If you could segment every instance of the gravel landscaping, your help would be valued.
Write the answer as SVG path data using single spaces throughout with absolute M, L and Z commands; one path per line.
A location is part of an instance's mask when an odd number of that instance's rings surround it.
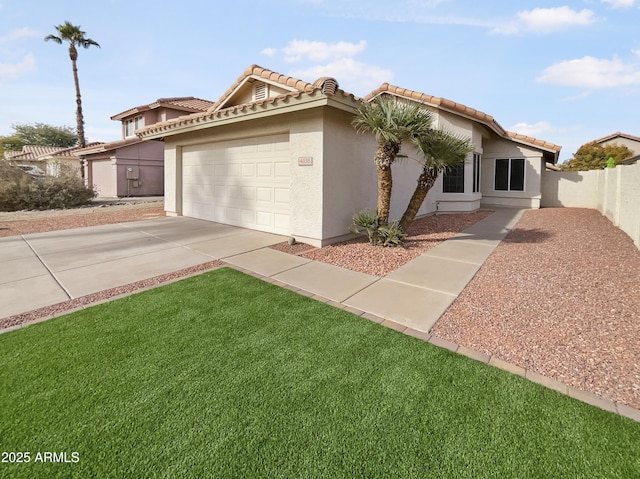
M 640 409 L 640 252 L 628 236 L 594 209 L 550 209 L 527 211 L 514 229 L 486 261 L 476 276 L 431 330 L 435 335 L 553 378 L 582 390 L 589 391 Z
M 434 335 L 540 373 L 582 390 L 589 391 L 640 409 L 640 252 L 628 237 L 594 209 L 550 209 L 526 211 L 517 226 L 495 250 L 468 286 L 432 329 Z M 303 244 L 290 245 L 283 243 L 273 246 L 279 250 L 378 276 L 384 276 L 449 237 L 492 213 L 486 210 L 470 214 L 429 216 L 415 222 L 405 246 L 398 248 L 373 248 L 364 237 L 319 249 Z M 0 213 L 0 236 L 6 236 L 151 218 L 164 215 L 161 204 L 141 204 L 43 212 Z M 0 320 L 0 329 L 43 318 L 220 266 L 224 262 L 215 261 L 195 267 Z

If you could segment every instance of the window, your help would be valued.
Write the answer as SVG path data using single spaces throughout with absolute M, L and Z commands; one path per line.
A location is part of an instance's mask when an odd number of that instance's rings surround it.
M 443 178 L 443 193 L 464 193 L 464 165 L 460 165 L 462 166 L 453 167 L 445 171 Z
M 143 121 L 143 116 L 139 116 L 128 120 L 124 121 L 125 129 L 125 137 L 129 137 L 134 136 L 134 131 L 143 127 L 144 126 Z
M 478 153 L 473 153 L 473 192 L 476 193 L 480 191 L 480 169 L 481 155 Z
M 524 159 L 495 159 L 495 190 L 502 191 L 524 191 L 524 183 L 525 161 Z

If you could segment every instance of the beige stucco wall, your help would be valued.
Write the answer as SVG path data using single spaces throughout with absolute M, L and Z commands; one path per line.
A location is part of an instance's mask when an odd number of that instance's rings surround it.
M 541 207 L 576 207 L 597 208 L 597 185 L 598 179 L 596 171 L 585 172 L 569 171 L 544 171 L 542 178 L 542 196 Z
M 260 119 L 225 125 L 194 132 L 168 137 L 165 142 L 165 209 L 169 215 L 182 215 L 181 169 L 182 147 L 209 143 L 285 133 L 289 133 L 291 179 L 290 204 L 296 206 L 290 210 L 290 235 L 304 239 L 319 240 L 322 236 L 322 187 L 323 149 L 322 118 L 321 109 L 316 109 L 281 115 L 277 122 L 267 119 Z M 309 166 L 298 166 L 299 157 L 313 157 L 313 164 Z
M 580 172 L 547 172 L 543 177 L 543 206 L 552 207 L 572 207 L 595 208 L 608 218 L 617 226 L 631 237 L 637 247 L 640 248 L 640 162 L 632 165 L 619 165 L 615 168 L 609 168 Z
M 542 194 L 541 189 L 542 173 L 544 169 L 544 161 L 540 152 L 507 140 L 493 138 L 484 142 L 484 150 L 482 162 L 481 180 L 482 206 L 511 206 L 523 208 L 540 208 Z M 495 160 L 501 158 L 525 158 L 525 182 L 524 191 L 495 191 Z

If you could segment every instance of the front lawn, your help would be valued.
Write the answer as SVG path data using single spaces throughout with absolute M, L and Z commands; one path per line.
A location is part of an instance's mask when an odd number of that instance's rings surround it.
M 362 318 L 225 268 L 84 310 L 0 336 L 0 451 L 29 453 L 30 463 L 0 463 L 0 477 L 236 478 L 487 477 L 580 477 L 623 478 L 640 476 L 640 424 L 577 401 L 513 375 L 383 327 Z M 45 463 L 43 452 L 56 452 Z M 17 458 L 3 453 L 3 459 Z

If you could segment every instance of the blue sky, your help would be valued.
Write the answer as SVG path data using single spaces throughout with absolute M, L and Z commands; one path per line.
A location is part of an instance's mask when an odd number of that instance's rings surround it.
M 163 97 L 188 96 L 216 100 L 251 63 L 311 82 L 321 76 L 334 76 L 344 90 L 361 97 L 384 82 L 459 102 L 491 115 L 506 129 L 563 145 L 561 161 L 568 160 L 581 144 L 618 131 L 640 136 L 640 0 L 493 1 L 457 0 L 356 1 L 350 0 L 287 0 L 219 2 L 188 0 L 179 3 L 141 0 L 64 1 L 0 0 L 0 135 L 12 134 L 11 124 L 34 123 L 75 126 L 75 97 L 67 47 L 42 40 L 66 19 L 82 28 L 101 48 L 80 49 L 78 64 L 88 140 L 110 141 L 120 138 L 120 126 L 109 116 Z

